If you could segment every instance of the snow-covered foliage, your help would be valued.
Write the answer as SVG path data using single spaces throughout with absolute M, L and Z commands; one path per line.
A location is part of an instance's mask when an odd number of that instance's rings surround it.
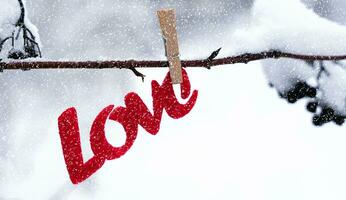
M 345 99 L 346 93 L 346 67 L 345 62 L 339 62 L 338 64 L 325 62 L 327 63 L 323 64 L 325 65 L 325 73 L 323 73 L 320 79 L 319 89 L 321 92 L 319 99 L 321 100 L 321 102 L 327 105 L 331 105 L 337 111 L 342 115 L 346 115 L 346 97 Z
M 40 56 L 40 51 L 39 46 L 41 46 L 37 28 L 31 23 L 28 17 L 23 0 L 1 0 L 0 11 L 0 60 L 8 58 L 21 59 Z
M 11 0 L 3 0 L 1 1 L 0 12 L 0 38 L 4 38 L 9 36 L 11 35 L 15 25 L 17 22 L 20 16 L 20 12 L 21 13 L 19 5 L 17 1 Z
M 270 0 L 257 0 L 253 5 L 249 21 L 245 22 L 242 27 L 236 30 L 230 39 L 233 43 L 232 48 L 227 50 L 227 54 L 247 53 L 275 49 L 294 53 L 317 54 L 323 54 L 328 55 L 343 54 L 346 49 L 346 27 L 329 20 L 321 17 L 315 13 L 299 0 L 282 1 Z
M 258 0 L 254 3 L 251 16 L 247 23 L 242 27 L 235 31 L 231 38 L 234 44 L 232 49 L 228 50 L 228 54 L 233 54 L 251 52 L 258 52 L 270 50 L 277 50 L 287 52 L 311 55 L 343 55 L 346 51 L 346 27 L 342 25 L 322 17 L 317 14 L 311 9 L 298 0 L 283 1 L 269 0 Z M 296 102 L 299 98 L 291 98 L 292 95 L 304 97 L 304 94 L 294 94 L 295 87 L 297 83 L 307 83 L 318 90 L 317 96 L 310 96 L 314 102 L 318 102 L 322 110 L 317 109 L 317 115 L 321 114 L 323 108 L 332 108 L 337 115 L 346 116 L 346 108 L 345 104 L 346 100 L 345 84 L 346 74 L 345 68 L 334 63 L 320 62 L 311 63 L 289 59 L 285 59 L 275 60 L 271 59 L 262 62 L 264 71 L 268 79 L 269 83 L 275 87 L 280 95 L 286 98 L 292 103 Z M 314 120 L 314 124 L 321 125 L 321 124 Z M 326 122 L 333 120 L 329 117 Z M 323 66 L 328 64 L 328 68 Z M 318 66 L 322 63 L 322 67 Z

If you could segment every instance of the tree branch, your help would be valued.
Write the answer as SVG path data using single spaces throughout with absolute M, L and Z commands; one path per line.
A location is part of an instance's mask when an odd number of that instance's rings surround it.
M 127 60 L 125 61 L 20 61 L 0 62 L 0 69 L 5 70 L 30 69 L 108 69 L 113 68 L 126 69 L 130 69 L 133 71 L 134 68 L 160 68 L 167 67 L 168 65 L 167 61 L 145 61 Z M 342 55 L 338 56 L 332 55 L 328 56 L 324 55 L 311 55 L 297 54 L 277 51 L 273 50 L 274 51 L 269 51 L 257 53 L 248 53 L 240 55 L 216 59 L 210 59 L 211 57 L 207 59 L 202 60 L 182 60 L 182 67 L 201 67 L 208 68 L 227 64 L 246 63 L 253 61 L 266 59 L 273 58 L 287 58 L 303 60 L 308 61 L 333 61 L 342 60 L 346 59 L 346 55 Z

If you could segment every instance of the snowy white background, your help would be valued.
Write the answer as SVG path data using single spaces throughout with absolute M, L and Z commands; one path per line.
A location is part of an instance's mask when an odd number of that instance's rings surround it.
M 130 91 L 137 91 L 150 106 L 151 100 L 150 80 L 155 79 L 161 81 L 167 70 L 149 69 L 140 71 L 147 75 L 145 84 L 128 70 L 65 70 L 7 71 L 0 75 L 1 92 L 0 121 L 0 199 L 206 199 L 346 199 L 346 173 L 346 144 L 345 127 L 338 127 L 330 123 L 318 129 L 311 124 L 311 114 L 306 111 L 304 100 L 291 106 L 278 97 L 276 91 L 269 87 L 259 61 L 245 65 L 241 64 L 225 66 L 208 71 L 204 69 L 188 69 L 192 87 L 199 89 L 199 98 L 196 106 L 188 116 L 176 121 L 164 114 L 159 135 L 152 136 L 141 129 L 134 145 L 126 155 L 119 159 L 107 162 L 97 173 L 78 186 L 71 185 L 64 162 L 58 133 L 57 118 L 68 107 L 75 106 L 78 111 L 85 160 L 91 156 L 88 136 L 91 123 L 99 111 L 109 104 L 123 105 L 123 96 Z M 252 48 L 269 48 L 281 43 L 268 44 L 261 41 L 266 34 L 250 30 L 275 31 L 273 23 L 281 24 L 281 28 L 300 33 L 319 27 L 320 18 L 307 19 L 309 11 L 305 9 L 297 10 L 287 9 L 301 7 L 300 2 L 293 0 L 282 0 L 282 5 L 275 0 L 260 0 L 255 10 L 251 1 L 236 0 L 232 1 L 211 0 L 197 1 L 175 1 L 53 0 L 32 0 L 27 2 L 29 17 L 40 31 L 44 57 L 48 59 L 86 60 L 91 59 L 165 59 L 162 41 L 155 11 L 163 7 L 176 7 L 182 58 L 204 58 L 219 47 L 223 47 L 222 56 Z M 319 1 L 306 0 L 305 4 L 311 7 L 321 16 L 342 24 L 346 22 L 346 4 L 343 0 Z M 346 47 L 336 41 L 343 41 L 344 27 L 337 31 L 331 28 L 335 25 L 328 25 L 311 35 L 310 42 L 317 44 L 324 43 L 320 38 L 324 38 L 333 44 L 329 50 L 345 52 Z M 107 135 L 112 145 L 121 144 L 124 139 L 123 131 L 117 124 L 109 123 Z M 278 39 L 290 39 L 291 35 L 287 33 L 272 36 Z M 297 49 L 306 53 L 312 51 L 308 45 Z M 248 33 L 256 39 L 248 41 L 241 38 Z

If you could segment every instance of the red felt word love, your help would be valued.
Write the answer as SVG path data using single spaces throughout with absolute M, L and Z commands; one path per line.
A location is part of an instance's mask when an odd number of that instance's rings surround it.
M 58 119 L 59 133 L 61 141 L 64 158 L 70 178 L 73 184 L 79 183 L 85 180 L 102 167 L 106 160 L 112 160 L 120 157 L 126 153 L 132 146 L 137 136 L 138 130 L 138 125 L 140 125 L 148 132 L 154 135 L 158 133 L 160 126 L 163 110 L 164 109 L 171 118 L 177 119 L 182 117 L 189 113 L 195 104 L 198 95 L 198 91 L 194 90 L 191 96 L 185 104 L 180 104 L 175 96 L 169 73 L 168 72 L 161 86 L 156 81 L 152 81 L 153 115 L 149 110 L 137 93 L 130 92 L 125 97 L 125 103 L 126 107 L 116 107 L 114 110 L 114 105 L 107 106 L 96 117 L 92 125 L 90 133 L 90 143 L 94 156 L 86 162 L 84 162 L 82 153 L 77 113 L 75 108 L 70 108 L 63 112 Z M 108 119 L 120 123 L 123 127 L 126 133 L 126 140 L 124 145 L 120 147 L 113 147 L 107 140 L 105 134 L 105 124 Z M 190 96 L 191 87 L 187 73 L 183 69 L 183 81 L 180 85 L 182 98 L 186 99 Z

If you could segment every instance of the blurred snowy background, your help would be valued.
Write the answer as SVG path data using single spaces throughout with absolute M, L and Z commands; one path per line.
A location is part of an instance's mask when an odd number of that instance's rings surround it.
M 81 184 L 74 186 L 69 180 L 62 154 L 56 119 L 68 107 L 75 106 L 78 111 L 85 160 L 91 156 L 88 136 L 91 123 L 99 111 L 109 104 L 123 105 L 123 96 L 130 91 L 137 91 L 150 106 L 150 79 L 162 80 L 167 70 L 149 69 L 140 71 L 148 75 L 144 84 L 128 70 L 56 70 L 6 71 L 0 75 L 1 94 L 0 121 L 0 199 L 252 199 L 346 199 L 346 160 L 343 155 L 346 151 L 345 127 L 338 127 L 331 123 L 319 128 L 311 125 L 311 114 L 306 111 L 304 100 L 292 105 L 279 99 L 276 91 L 270 88 L 259 62 L 224 66 L 208 71 L 204 69 L 188 69 L 192 86 L 201 92 L 194 110 L 185 118 L 175 121 L 164 115 L 159 134 L 153 137 L 141 129 L 135 144 L 127 154 L 119 159 L 107 162 L 97 173 Z M 155 11 L 166 6 L 176 8 L 181 52 L 182 58 L 205 58 L 217 48 L 223 47 L 221 57 L 255 47 L 266 47 L 260 32 L 251 32 L 255 38 L 241 38 L 257 28 L 267 19 L 273 19 L 266 30 L 275 30 L 275 24 L 280 24 L 283 32 L 286 23 L 290 25 L 286 30 L 300 33 L 307 29 L 312 37 L 307 41 L 319 44 L 328 39 L 334 46 L 323 50 L 337 53 L 346 52 L 342 36 L 343 28 L 338 32 L 331 28 L 318 29 L 320 21 L 309 21 L 306 9 L 292 10 L 297 7 L 302 8 L 297 0 L 259 0 L 256 9 L 252 1 L 238 0 L 162 1 L 158 0 L 136 1 L 96 0 L 27 0 L 27 8 L 31 21 L 39 28 L 44 59 L 79 60 L 128 59 L 165 59 L 163 45 Z M 346 2 L 342 0 L 305 0 L 304 4 L 322 17 L 342 24 L 346 24 Z M 116 123 L 108 124 L 107 137 L 113 145 L 120 145 L 124 139 L 123 131 Z M 263 64 L 280 67 L 288 61 L 268 62 Z M 274 33 L 273 37 L 287 39 L 292 35 Z M 300 49 L 305 53 L 312 51 L 308 47 Z

